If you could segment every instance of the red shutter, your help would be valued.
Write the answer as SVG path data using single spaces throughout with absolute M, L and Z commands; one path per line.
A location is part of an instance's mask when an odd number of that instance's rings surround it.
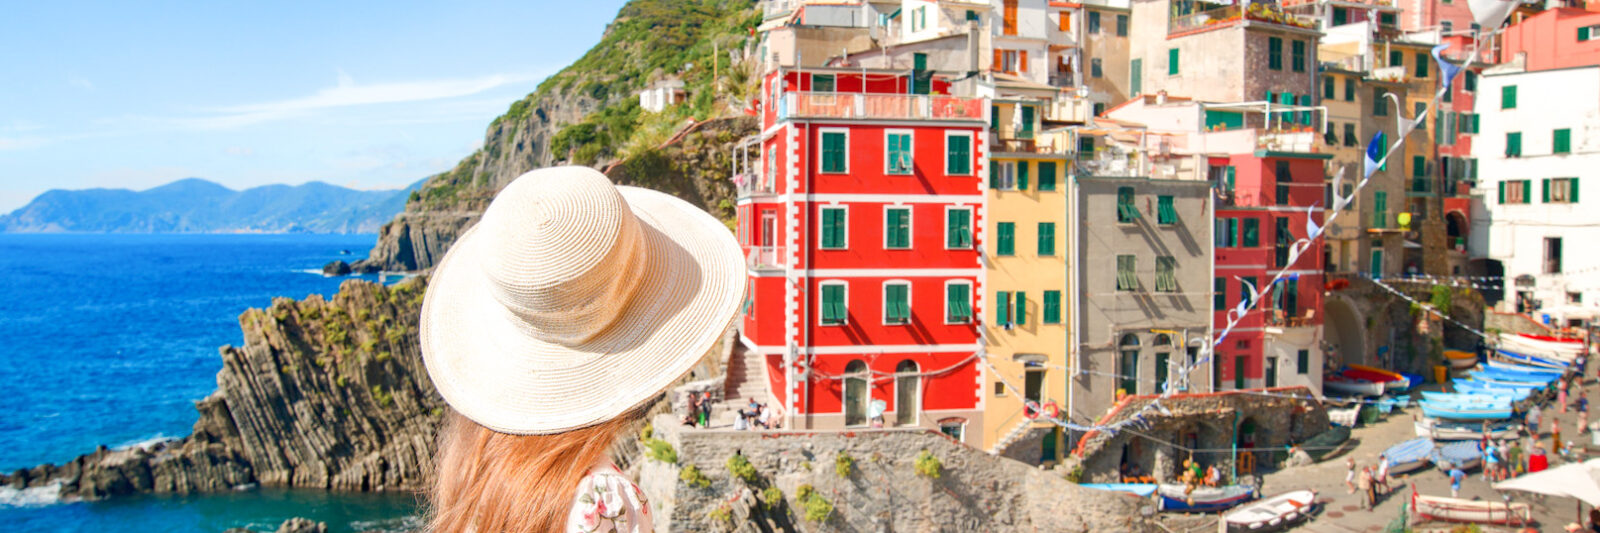
M 993 51 L 994 56 L 993 63 L 990 70 L 997 71 L 1003 71 L 1003 50 L 996 48 Z
M 1027 64 L 1028 59 L 1026 50 L 1021 50 L 1023 51 L 1019 51 L 1019 64 L 1018 69 L 1020 72 L 1027 73 Z

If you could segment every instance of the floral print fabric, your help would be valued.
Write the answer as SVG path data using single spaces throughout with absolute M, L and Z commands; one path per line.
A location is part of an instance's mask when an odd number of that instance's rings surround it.
M 567 529 L 568 533 L 649 533 L 654 531 L 648 503 L 640 489 L 613 465 L 608 463 L 597 467 L 580 481 L 569 517 Z

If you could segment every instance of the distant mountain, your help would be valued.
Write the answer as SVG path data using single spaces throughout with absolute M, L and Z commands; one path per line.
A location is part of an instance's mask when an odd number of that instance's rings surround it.
M 268 185 L 237 191 L 204 179 L 188 178 L 142 191 L 122 189 L 49 190 L 21 208 L 0 217 L 0 232 L 203 233 L 263 232 L 268 233 L 373 233 L 403 209 L 409 195 L 421 185 L 420 181 L 400 190 L 361 191 L 315 181 L 299 185 Z

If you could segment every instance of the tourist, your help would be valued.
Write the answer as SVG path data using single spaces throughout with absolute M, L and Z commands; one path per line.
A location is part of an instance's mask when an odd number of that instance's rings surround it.
M 1564 379 L 1559 379 L 1557 388 L 1558 390 L 1557 403 L 1559 407 L 1559 412 L 1563 414 L 1567 413 L 1568 406 L 1567 403 L 1567 398 L 1568 380 Z
M 1457 498 L 1463 481 L 1466 475 L 1457 465 L 1449 464 L 1448 474 L 1451 481 L 1451 490 L 1452 498 Z
M 1541 411 L 1538 405 L 1534 404 L 1528 411 L 1525 416 L 1525 429 L 1533 436 L 1537 436 L 1539 431 L 1541 420 Z
M 743 410 L 740 410 L 734 418 L 733 427 L 734 430 L 743 431 L 750 429 L 749 418 Z
M 683 420 L 684 425 L 694 427 L 698 422 L 700 406 L 699 396 L 691 391 L 688 396 L 688 411 Z
M 1370 466 L 1362 468 L 1359 474 L 1358 486 L 1362 494 L 1362 506 L 1370 512 L 1375 507 L 1374 477 Z
M 1215 487 L 1219 485 L 1221 481 L 1221 477 L 1220 470 L 1213 464 L 1208 467 L 1206 471 L 1205 481 L 1205 485 L 1209 487 Z
M 1600 533 L 1600 508 L 1591 508 L 1588 514 L 1588 524 L 1589 530 L 1593 533 Z
M 767 404 L 763 404 L 759 407 L 758 414 L 758 424 L 764 429 L 772 429 L 772 410 Z
M 1347 486 L 1347 494 L 1353 494 L 1357 488 L 1355 484 L 1356 470 L 1357 470 L 1355 461 L 1353 457 L 1347 457 L 1347 471 L 1345 479 L 1345 482 Z
M 1512 439 L 1512 441 L 1506 459 L 1506 467 L 1509 471 L 1509 476 L 1514 477 L 1522 474 L 1525 470 L 1525 466 L 1523 462 L 1523 450 L 1520 439 Z
M 713 404 L 709 390 L 701 393 L 701 409 L 699 413 L 699 420 L 701 427 L 710 428 L 710 416 Z
M 661 392 L 690 371 L 722 336 L 745 299 L 744 262 L 737 243 L 724 224 L 690 204 L 660 192 L 612 185 L 604 175 L 586 167 L 554 167 L 531 171 L 505 185 L 472 228 L 461 234 L 432 272 L 420 316 L 420 347 L 429 378 L 449 408 L 439 434 L 424 530 L 436 532 L 651 532 L 653 514 L 642 492 L 611 461 L 612 445 L 631 436 Z
M 1540 444 L 1534 443 L 1528 457 L 1527 463 L 1526 472 L 1531 474 L 1545 470 L 1548 466 L 1548 457 L 1544 448 Z
M 1383 493 L 1387 493 L 1390 489 L 1389 484 L 1389 473 L 1390 463 L 1385 454 L 1380 454 L 1378 461 L 1377 474 L 1375 478 L 1376 484 L 1382 488 Z
M 1484 464 L 1482 475 L 1483 480 L 1487 482 L 1492 481 L 1499 481 L 1499 471 L 1500 461 L 1498 455 L 1498 450 L 1491 440 L 1482 451 Z
M 1562 442 L 1560 438 L 1561 432 L 1560 430 L 1559 419 L 1552 417 L 1550 426 L 1551 430 L 1552 445 L 1551 448 L 1552 453 L 1558 454 L 1562 454 Z

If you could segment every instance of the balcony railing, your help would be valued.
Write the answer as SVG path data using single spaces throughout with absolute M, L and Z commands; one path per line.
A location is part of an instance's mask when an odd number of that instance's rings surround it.
M 1043 136 L 1036 136 L 1031 132 L 1017 132 L 1014 138 L 1003 137 L 992 129 L 989 133 L 989 142 L 994 153 L 1025 153 L 1048 154 L 1062 154 L 1066 153 L 1065 139 L 1060 136 L 1047 135 Z
M 791 92 L 783 95 L 778 118 L 899 119 L 947 120 L 962 120 L 983 121 L 984 104 L 981 99 L 938 95 L 851 93 Z
M 1287 13 L 1275 4 L 1253 3 L 1249 9 L 1245 9 L 1238 5 L 1231 5 L 1172 18 L 1169 24 L 1169 33 L 1180 33 L 1203 28 L 1209 26 L 1225 24 L 1241 20 L 1248 20 L 1286 25 L 1310 29 L 1314 29 L 1316 25 L 1313 19 Z
M 1321 135 L 1313 131 L 1261 131 L 1256 138 L 1257 148 L 1272 151 L 1309 153 L 1315 151 Z
M 744 250 L 747 258 L 747 267 L 754 270 L 781 270 L 788 264 L 788 257 L 787 248 L 782 246 L 746 246 Z
M 1264 313 L 1265 319 L 1265 325 L 1272 327 L 1300 327 L 1313 325 L 1310 317 L 1296 316 L 1287 316 L 1283 310 L 1275 310 L 1268 310 Z
M 776 193 L 773 180 L 756 173 L 741 173 L 733 176 L 733 180 L 736 185 L 738 198 L 746 198 L 755 196 L 770 195 Z

